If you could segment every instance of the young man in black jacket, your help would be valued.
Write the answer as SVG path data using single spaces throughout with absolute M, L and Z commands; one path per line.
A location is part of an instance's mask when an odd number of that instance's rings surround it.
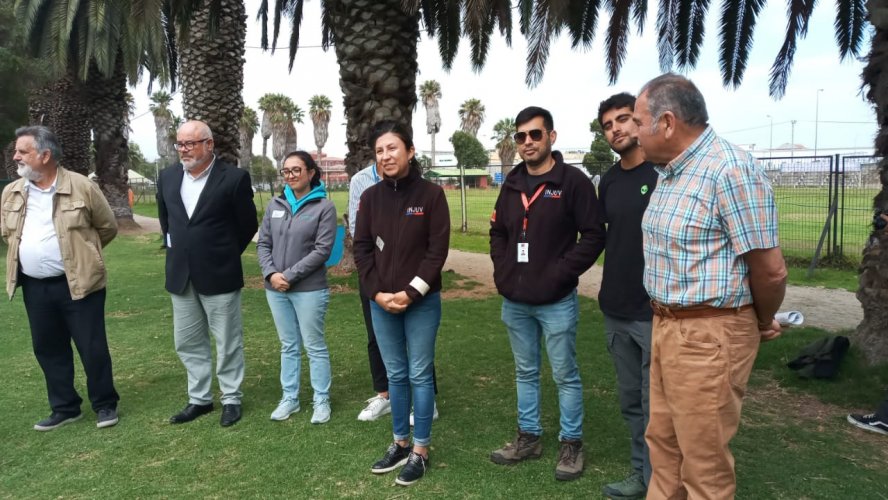
M 652 163 L 646 161 L 638 142 L 638 128 L 632 118 L 636 98 L 628 93 L 619 93 L 601 102 L 597 116 L 607 141 L 620 158 L 603 176 L 599 185 L 599 199 L 607 228 L 606 250 L 599 304 L 603 313 L 607 344 L 616 372 L 621 413 L 630 430 L 632 473 L 623 480 L 605 485 L 601 491 L 607 497 L 616 499 L 643 498 L 651 471 L 644 434 L 648 418 L 649 374 L 653 312 L 643 282 L 644 263 L 641 221 L 659 177 Z
M 560 153 L 551 149 L 557 137 L 551 114 L 543 108 L 527 107 L 516 116 L 516 142 L 523 161 L 508 174 L 500 193 L 491 220 L 490 241 L 496 287 L 503 297 L 502 318 L 507 328 L 515 362 L 518 405 L 518 433 L 514 441 L 491 453 L 490 459 L 497 464 L 513 464 L 531 458 L 538 458 L 542 452 L 540 413 L 540 342 L 545 340 L 554 380 L 558 388 L 561 424 L 559 457 L 555 472 L 556 480 L 572 480 L 580 476 L 583 470 L 582 431 L 583 410 L 582 387 L 576 360 L 576 330 L 578 319 L 577 285 L 579 276 L 593 264 L 604 248 L 604 229 L 593 184 L 580 170 L 564 163 Z

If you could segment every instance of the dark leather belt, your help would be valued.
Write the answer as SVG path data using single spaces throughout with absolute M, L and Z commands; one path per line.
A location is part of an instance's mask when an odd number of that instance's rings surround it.
M 666 318 L 675 319 L 703 318 L 737 314 L 752 309 L 754 305 L 750 304 L 734 308 L 719 308 L 703 305 L 684 307 L 670 307 L 655 301 L 651 300 L 651 306 L 655 315 Z

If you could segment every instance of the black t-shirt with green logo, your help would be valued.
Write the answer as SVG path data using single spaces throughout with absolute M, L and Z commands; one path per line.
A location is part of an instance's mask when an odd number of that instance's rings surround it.
M 599 199 L 607 226 L 607 230 L 603 276 L 599 299 L 600 309 L 607 315 L 626 320 L 647 321 L 652 320 L 652 312 L 649 302 L 649 297 L 643 285 L 644 256 L 641 222 L 652 192 L 656 186 L 658 175 L 652 163 L 646 161 L 631 170 L 624 170 L 618 162 L 602 176 L 599 186 Z

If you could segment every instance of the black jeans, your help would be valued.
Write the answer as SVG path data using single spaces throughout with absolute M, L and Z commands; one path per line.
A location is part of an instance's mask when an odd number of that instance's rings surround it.
M 87 379 L 87 388 L 93 411 L 108 408 L 115 409 L 119 398 L 113 384 L 112 365 L 107 342 L 104 319 L 105 289 L 94 292 L 79 300 L 72 300 L 65 276 L 38 280 L 21 274 L 24 302 L 30 325 L 34 354 L 45 376 L 49 403 L 52 411 L 67 414 L 79 414 L 82 399 L 74 387 L 74 364 L 71 344 L 72 340 L 80 356 Z
M 368 338 L 367 347 L 371 374 L 373 381 L 373 388 L 377 393 L 388 392 L 388 380 L 385 366 L 380 353 L 373 328 L 370 310 L 370 300 L 361 290 L 359 294 Z M 433 381 L 435 394 L 438 395 L 438 390 L 435 370 L 433 365 L 432 370 Z

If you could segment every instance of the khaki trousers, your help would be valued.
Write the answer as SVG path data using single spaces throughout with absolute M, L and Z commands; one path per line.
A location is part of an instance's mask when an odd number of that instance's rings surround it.
M 653 324 L 650 381 L 650 420 L 645 434 L 653 472 L 647 495 L 647 499 L 729 499 L 734 497 L 736 486 L 733 456 L 728 445 L 738 429 L 743 398 L 760 342 L 756 316 L 752 308 L 741 312 L 706 318 L 677 319 L 655 316 Z

